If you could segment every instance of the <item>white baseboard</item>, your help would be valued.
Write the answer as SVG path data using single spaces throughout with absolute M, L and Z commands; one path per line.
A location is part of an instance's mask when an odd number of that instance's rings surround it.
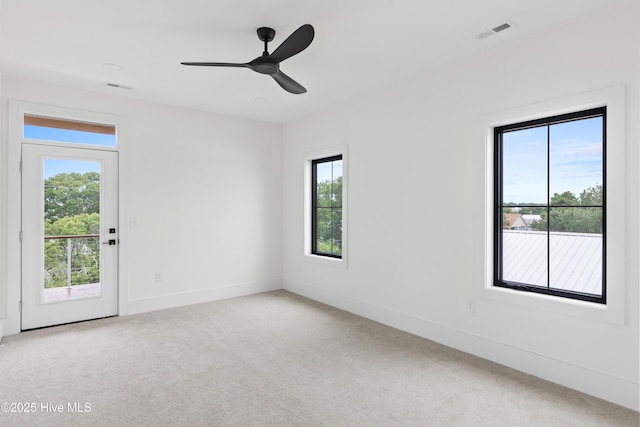
M 278 279 L 267 281 L 238 284 L 215 288 L 180 293 L 176 293 L 141 299 L 128 300 L 128 315 L 201 303 L 243 296 L 282 289 L 282 281 Z
M 480 357 L 543 379 L 637 411 L 640 409 L 640 384 L 615 377 L 544 356 L 432 322 L 337 294 L 312 286 L 285 281 L 282 287 L 286 290 L 392 327 Z

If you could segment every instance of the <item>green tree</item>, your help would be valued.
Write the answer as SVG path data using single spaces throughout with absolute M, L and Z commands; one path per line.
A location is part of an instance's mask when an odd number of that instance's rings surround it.
M 93 237 L 71 238 L 54 238 L 58 236 L 79 236 L 99 234 L 100 230 L 100 174 L 96 172 L 89 172 L 84 174 L 74 173 L 62 173 L 45 180 L 44 217 L 44 235 L 51 238 L 45 240 L 44 252 L 45 274 L 45 288 L 67 286 L 68 282 L 67 272 L 69 249 L 71 253 L 71 285 L 95 283 L 100 280 L 99 238 Z
M 44 250 L 45 266 L 45 288 L 68 286 L 67 272 L 69 249 L 71 254 L 71 285 L 95 283 L 99 282 L 100 276 L 99 237 L 83 237 L 79 238 L 52 238 L 45 240 Z M 98 213 L 92 213 L 60 218 L 54 222 L 45 220 L 45 236 L 55 237 L 60 236 L 73 236 L 99 234 L 100 226 L 100 218 Z
M 48 236 L 84 235 L 89 234 L 99 234 L 100 230 L 100 217 L 99 213 L 92 213 L 90 214 L 83 214 L 63 217 L 57 220 L 53 221 L 46 219 L 44 225 L 45 235 Z
M 89 172 L 84 174 L 74 173 L 62 173 L 45 180 L 45 219 L 56 220 L 60 218 L 74 215 L 95 213 L 99 212 L 100 190 L 100 174 L 97 172 Z
M 555 192 L 551 199 L 551 206 L 572 206 L 580 204 L 578 199 L 571 191 L 566 191 L 560 194 L 556 193 Z
M 541 213 L 541 220 L 537 221 L 532 224 L 532 229 L 543 231 L 547 231 L 547 222 L 551 227 L 551 231 L 564 232 L 589 233 L 602 234 L 603 230 L 603 210 L 602 206 L 603 194 L 603 189 L 601 185 L 589 188 L 581 192 L 579 196 L 567 191 L 560 194 L 555 193 L 551 199 L 550 208 L 548 214 L 546 210 Z
M 580 199 L 581 205 L 589 206 L 593 206 L 602 205 L 603 199 L 603 190 L 602 185 L 596 185 L 598 186 L 588 188 L 580 193 Z
M 316 244 L 318 252 L 329 254 L 338 255 L 342 255 L 342 176 L 332 180 L 328 180 L 317 184 L 317 197 L 316 236 Z

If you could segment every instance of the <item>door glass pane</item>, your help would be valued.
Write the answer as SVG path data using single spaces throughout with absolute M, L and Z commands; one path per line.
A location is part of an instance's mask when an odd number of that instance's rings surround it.
M 101 162 L 45 158 L 44 163 L 44 192 L 43 208 L 44 232 L 43 301 L 48 302 L 101 295 L 100 274 L 100 196 Z

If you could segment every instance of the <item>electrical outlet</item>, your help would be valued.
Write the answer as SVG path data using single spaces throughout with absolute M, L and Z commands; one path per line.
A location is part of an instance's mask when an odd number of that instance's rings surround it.
M 159 272 L 155 272 L 155 282 L 161 282 L 162 280 L 161 273 Z
M 471 298 L 468 298 L 466 302 L 466 311 L 471 313 L 475 313 L 475 299 Z

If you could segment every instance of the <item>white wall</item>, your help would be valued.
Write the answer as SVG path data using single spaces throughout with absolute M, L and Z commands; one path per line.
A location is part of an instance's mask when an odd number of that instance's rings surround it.
M 241 120 L 103 94 L 77 91 L 37 82 L 12 79 L 5 76 L 2 82 L 2 108 L 5 124 L 8 100 L 12 99 L 127 116 L 126 126 L 123 130 L 120 155 L 122 216 L 120 226 L 122 279 L 120 285 L 125 295 L 120 314 L 134 313 L 281 288 L 281 126 Z M 8 283 L 4 269 L 0 278 L 0 318 L 12 316 L 13 301 L 6 302 L 7 288 L 18 284 Z M 7 210 L 19 208 L 7 205 L 7 190 L 2 188 L 2 217 L 6 218 Z M 7 157 L 3 154 L 0 166 L 3 172 L 2 182 L 6 182 Z M 2 154 L 6 153 L 7 136 L 5 131 L 2 135 Z M 160 273 L 162 282 L 155 282 L 155 272 Z M 5 237 L 7 224 L 3 222 L 1 233 Z
M 4 209 L 0 209 L 0 342 L 4 334 L 5 327 L 4 324 L 4 320 L 6 317 L 6 306 L 5 302 L 6 290 L 6 281 L 4 271 L 6 271 L 6 243 L 5 234 L 6 226 L 6 217 Z M 5 168 L 0 166 L 0 200 L 5 200 L 6 195 L 5 184 L 6 181 Z M 0 102 L 0 139 L 4 138 L 5 132 L 4 133 L 3 114 L 3 107 L 4 103 Z M 3 144 L 0 144 L 0 162 L 3 162 L 6 156 L 6 150 Z M 0 72 L 0 95 L 2 92 L 2 75 Z
M 638 67 L 638 4 L 629 2 L 622 6 L 522 40 L 505 47 L 431 71 L 328 111 L 284 127 L 284 288 L 342 308 L 636 409 L 638 405 L 639 294 L 638 289 L 639 232 Z M 485 143 L 476 125 L 482 115 L 620 84 L 626 84 L 626 266 L 625 270 L 626 324 L 621 326 L 479 299 L 474 314 L 466 311 L 467 300 L 484 281 L 484 161 L 477 147 Z M 349 144 L 348 269 L 342 270 L 305 262 L 303 255 L 303 153 L 339 144 Z

